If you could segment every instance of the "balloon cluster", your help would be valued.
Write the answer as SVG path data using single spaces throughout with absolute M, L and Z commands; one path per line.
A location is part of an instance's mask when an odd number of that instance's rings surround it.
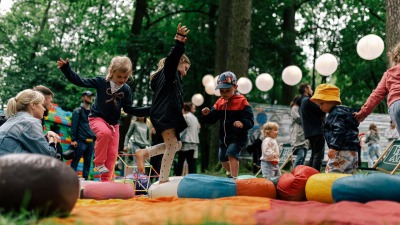
M 360 57 L 367 60 L 372 60 L 380 56 L 384 49 L 384 41 L 378 36 L 373 34 L 369 34 L 360 39 L 357 45 L 357 52 Z M 338 61 L 336 57 L 330 53 L 326 53 L 321 55 L 316 59 L 315 68 L 318 73 L 324 76 L 330 76 L 338 69 Z M 292 65 L 285 68 L 282 73 L 282 81 L 289 86 L 295 86 L 302 80 L 302 72 L 300 68 L 294 65 Z M 256 87 L 261 91 L 265 92 L 270 90 L 274 86 L 274 81 L 271 75 L 267 73 L 263 73 L 258 75 L 255 81 Z M 202 79 L 202 83 L 205 88 L 205 92 L 210 95 L 220 96 L 219 90 L 215 90 L 217 80 L 218 76 L 214 77 L 213 75 L 207 74 Z M 238 81 L 238 91 L 243 94 L 249 94 L 253 87 L 252 81 L 246 77 L 241 77 Z M 192 98 L 192 102 L 196 105 L 193 99 L 195 99 L 196 103 L 201 105 L 205 99 L 200 100 L 199 94 L 195 94 Z

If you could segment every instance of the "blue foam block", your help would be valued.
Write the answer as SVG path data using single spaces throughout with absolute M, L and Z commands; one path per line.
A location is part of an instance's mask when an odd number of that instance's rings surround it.
M 400 185 L 400 176 L 385 174 L 370 174 L 369 175 L 357 174 L 352 176 L 340 178 L 335 181 L 332 186 L 332 196 L 335 202 L 344 201 L 353 201 L 363 203 L 371 201 L 380 200 L 384 200 L 395 201 L 400 202 L 400 193 L 399 189 Z
M 220 177 L 198 174 L 188 174 L 183 178 L 178 187 L 178 197 L 183 198 L 197 198 L 208 199 L 219 198 L 223 197 L 236 196 L 236 183 L 232 179 Z

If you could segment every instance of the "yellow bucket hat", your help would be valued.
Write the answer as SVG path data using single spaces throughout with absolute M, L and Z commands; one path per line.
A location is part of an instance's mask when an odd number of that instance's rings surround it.
M 321 84 L 317 86 L 313 96 L 309 99 L 313 102 L 316 100 L 328 101 L 332 101 L 337 102 L 340 104 L 341 104 L 340 93 L 340 89 L 334 85 L 330 84 Z

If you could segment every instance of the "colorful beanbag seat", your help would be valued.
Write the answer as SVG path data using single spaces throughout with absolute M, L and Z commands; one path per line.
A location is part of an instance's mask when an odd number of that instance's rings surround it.
M 335 181 L 332 186 L 332 196 L 335 202 L 346 201 L 353 201 L 363 203 L 371 201 L 380 200 L 386 200 L 400 202 L 400 193 L 399 189 L 400 185 L 400 176 L 396 175 L 392 175 L 380 173 L 375 174 L 370 174 L 366 175 L 362 174 L 357 174 L 352 176 L 346 177 L 341 178 Z
M 307 181 L 306 186 L 306 197 L 308 201 L 316 201 L 326 203 L 332 203 L 334 202 L 332 196 L 332 186 L 333 182 L 340 178 L 344 177 L 351 176 L 351 174 L 331 173 L 318 173 L 320 174 L 315 174 L 310 177 Z
M 178 187 L 178 196 L 181 198 L 197 198 L 208 199 L 219 198 L 223 197 L 236 196 L 236 184 L 234 180 L 229 178 L 220 177 L 198 174 L 188 174 L 183 178 Z
M 93 182 L 95 183 L 90 183 L 86 184 L 84 189 L 81 192 L 81 198 L 86 199 L 104 200 L 109 199 L 129 199 L 134 197 L 135 195 L 135 191 L 133 185 L 129 183 L 107 182 Z
M 66 216 L 70 213 L 79 197 L 79 180 L 74 170 L 57 159 L 52 157 L 38 154 L 11 154 L 0 157 L 0 210 L 2 213 L 9 212 L 33 211 L 40 216 L 47 216 L 51 215 Z
M 290 173 L 286 173 L 281 176 L 278 181 L 277 188 L 278 198 L 283 200 L 294 201 L 305 201 L 306 199 L 305 188 L 308 178 L 313 175 L 319 173 L 316 169 L 303 165 L 299 165 Z
M 180 183 L 183 178 L 182 176 L 177 176 L 173 177 L 170 177 L 168 182 L 160 184 L 159 185 L 159 181 L 156 182 L 152 184 L 148 190 L 148 195 L 150 198 L 154 198 L 171 196 L 178 197 L 178 187 Z
M 275 199 L 276 197 L 276 190 L 275 186 L 273 182 L 267 179 L 263 178 L 249 178 L 251 179 L 246 179 L 236 180 L 236 188 L 237 192 L 236 195 L 239 196 L 246 196 L 265 197 Z

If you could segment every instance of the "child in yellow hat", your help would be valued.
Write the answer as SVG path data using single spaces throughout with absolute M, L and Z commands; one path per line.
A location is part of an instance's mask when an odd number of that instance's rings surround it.
M 323 134 L 329 148 L 328 153 L 328 161 L 325 170 L 326 173 L 334 172 L 351 174 L 355 172 L 358 164 L 358 153 L 360 149 L 360 143 L 358 136 L 359 131 L 358 128 L 359 124 L 352 114 L 355 111 L 345 106 L 341 106 L 340 93 L 340 89 L 334 85 L 330 84 L 322 84 L 316 87 L 314 95 L 309 99 L 313 102 L 320 106 L 321 110 L 327 113 L 329 113 L 322 126 Z

